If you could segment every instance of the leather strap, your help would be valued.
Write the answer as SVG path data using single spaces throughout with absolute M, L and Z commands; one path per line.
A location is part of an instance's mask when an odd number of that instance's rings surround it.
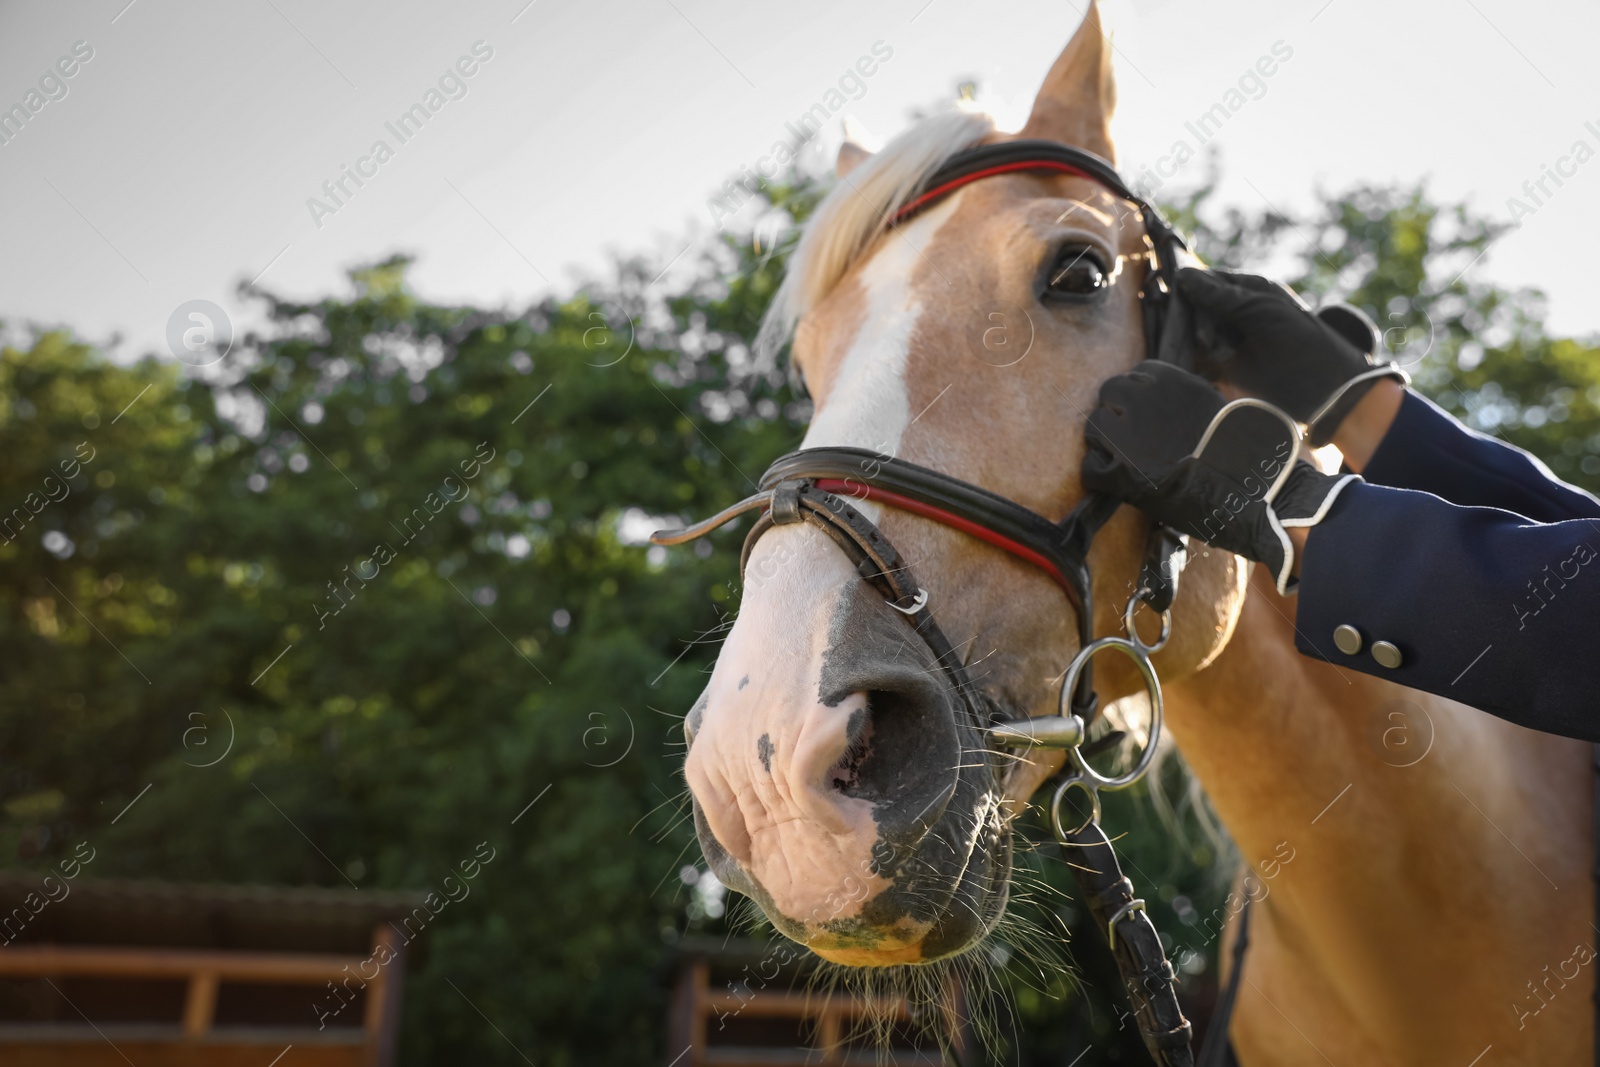
M 772 486 L 770 506 L 748 532 L 741 552 L 740 573 L 744 573 L 752 549 L 761 536 L 773 526 L 805 522 L 817 527 L 829 536 L 855 565 L 858 574 L 906 617 L 930 649 L 940 667 L 970 713 L 973 725 L 980 728 L 988 726 L 989 708 L 972 706 L 978 695 L 957 652 L 928 609 L 928 598 L 895 548 L 881 533 L 877 527 L 841 498 L 801 479 L 786 479 Z
M 777 459 L 758 483 L 766 491 L 789 480 L 804 479 L 824 494 L 879 501 L 950 526 L 990 543 L 1046 571 L 1066 593 L 1072 605 L 1081 647 L 1093 640 L 1092 584 L 1087 562 L 1089 542 L 1119 505 L 1110 498 L 1089 495 L 1059 524 L 996 494 L 934 470 L 865 449 L 842 446 L 800 450 Z M 1099 711 L 1091 672 L 1086 666 L 1073 697 L 1073 710 L 1088 724 Z M 759 523 L 746 541 L 745 559 L 758 531 L 767 528 Z M 877 529 L 850 508 L 852 514 L 886 544 Z M 736 510 L 722 513 L 731 518 Z
M 1227 986 L 1221 993 L 1211 1017 L 1196 1067 L 1231 1067 L 1236 1062 L 1228 1033 L 1240 986 L 1246 950 L 1249 943 L 1251 900 L 1247 894 L 1240 912 L 1237 932 L 1231 955 L 1232 963 Z
M 1192 1067 L 1195 1061 L 1190 1047 L 1192 1026 L 1184 1016 L 1176 996 L 1176 978 L 1154 926 L 1143 909 L 1143 902 L 1134 900 L 1132 883 L 1124 876 L 1110 842 L 1101 826 L 1091 819 L 1083 828 L 1062 835 L 1062 845 L 1071 849 L 1067 857 L 1083 900 L 1098 927 L 1106 934 L 1147 1049 L 1159 1067 Z
M 1151 531 L 1140 575 L 1140 586 L 1144 600 L 1151 610 L 1159 614 L 1169 610 L 1176 596 L 1179 576 L 1187 563 L 1187 538 L 1167 528 L 1158 526 Z
M 924 184 L 924 189 L 896 213 L 895 221 L 900 222 L 971 181 L 1003 173 L 1026 170 L 1052 170 L 1086 177 L 1143 210 L 1148 204 L 1130 189 L 1110 162 L 1087 150 L 1043 139 L 1016 139 L 972 148 L 952 156 Z
M 761 478 L 760 487 L 765 490 L 786 479 L 801 477 L 813 479 L 833 492 L 863 499 L 878 499 L 951 526 L 991 543 L 1045 570 L 1062 587 L 1076 610 L 1084 611 L 1089 601 L 1090 578 L 1086 558 L 1090 540 L 1115 510 L 1116 502 L 1103 499 L 1085 500 L 1059 524 L 995 493 L 928 468 L 861 448 L 838 446 L 800 450 L 778 458 Z
M 1595 865 L 1592 871 L 1592 876 L 1595 882 L 1594 888 L 1596 913 L 1595 918 L 1596 927 L 1600 929 L 1600 744 L 1593 749 L 1594 788 L 1593 803 Z M 1593 1000 L 1595 1008 L 1595 1034 L 1594 1060 L 1596 1067 L 1600 1067 L 1600 979 L 1597 979 Z

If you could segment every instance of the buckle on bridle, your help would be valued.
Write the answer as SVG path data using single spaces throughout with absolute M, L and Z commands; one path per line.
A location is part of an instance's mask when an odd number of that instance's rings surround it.
M 796 479 L 781 482 L 772 489 L 769 507 L 772 524 L 779 525 L 795 524 L 803 521 L 800 506 L 800 493 L 806 484 L 804 480 Z

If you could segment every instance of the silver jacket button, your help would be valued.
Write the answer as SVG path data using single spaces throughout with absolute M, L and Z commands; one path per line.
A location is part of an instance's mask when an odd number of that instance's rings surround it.
M 1339 651 L 1347 655 L 1354 655 L 1360 652 L 1363 646 L 1363 639 L 1359 630 L 1348 624 L 1342 624 L 1335 628 L 1333 636 L 1334 642 Z
M 1386 641 L 1378 641 L 1371 646 L 1371 655 L 1378 664 L 1386 668 L 1392 669 L 1400 667 L 1403 661 L 1403 657 L 1396 645 Z

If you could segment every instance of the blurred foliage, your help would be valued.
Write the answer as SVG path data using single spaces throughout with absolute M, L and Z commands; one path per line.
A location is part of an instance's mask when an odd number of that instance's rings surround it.
M 682 785 L 673 763 L 680 716 L 698 694 L 736 575 L 729 553 L 648 553 L 638 542 L 660 516 L 715 511 L 748 490 L 739 468 L 755 473 L 794 438 L 784 387 L 732 375 L 723 338 L 692 299 L 644 310 L 642 268 L 623 265 L 604 306 L 582 297 L 512 315 L 430 306 L 408 295 L 399 259 L 355 274 L 355 296 L 304 304 L 268 299 L 272 326 L 240 343 L 222 370 L 191 376 L 154 359 L 121 368 L 56 333 L 0 353 L 6 462 L 0 472 L 0 500 L 19 507 L 57 484 L 71 488 L 0 545 L 0 795 L 9 816 L 0 835 L 4 855 L 43 861 L 85 837 L 99 850 L 94 875 L 373 887 L 432 886 L 485 839 L 499 851 L 472 894 L 430 933 L 432 963 L 407 981 L 406 1062 L 508 1062 L 516 1056 L 444 979 L 448 978 L 539 1063 L 636 1064 L 662 1033 L 655 965 L 684 914 L 677 871 L 688 836 L 674 821 Z M 757 274 L 750 299 L 715 309 L 726 330 L 749 333 L 766 283 Z M 84 441 L 93 452 L 75 479 L 47 481 Z M 154 787 L 113 827 L 109 822 L 152 781 Z
M 353 293 L 305 304 L 262 295 L 271 319 L 218 366 L 195 371 L 152 359 L 122 367 L 58 332 L 0 352 L 0 502 L 12 519 L 0 546 L 0 805 L 0 856 L 37 868 L 85 838 L 98 849 L 95 876 L 426 889 L 483 840 L 499 850 L 471 896 L 430 931 L 430 962 L 407 979 L 404 1063 L 522 1063 L 506 1039 L 541 1065 L 665 1063 L 663 965 L 684 932 L 726 933 L 732 923 L 682 820 L 678 719 L 696 697 L 737 598 L 734 539 L 666 553 L 640 544 L 656 517 L 705 515 L 741 496 L 769 459 L 797 443 L 808 406 L 748 350 L 800 218 L 817 202 L 815 185 L 769 189 L 769 211 L 753 232 L 706 248 L 690 281 L 662 294 L 654 265 L 629 261 L 576 297 L 514 313 L 428 305 L 407 291 L 403 258 L 353 273 Z M 1208 261 L 1242 268 L 1285 254 L 1300 264 L 1293 283 L 1313 296 L 1340 295 L 1371 313 L 1423 389 L 1470 422 L 1541 454 L 1563 478 L 1600 489 L 1600 364 L 1592 344 L 1546 336 L 1539 297 L 1469 280 L 1495 228 L 1418 190 L 1361 188 L 1331 199 L 1313 218 L 1211 211 L 1207 189 L 1175 211 Z M 981 951 L 1005 989 L 993 1005 L 1009 1063 L 1064 1063 L 1091 1042 L 1100 1052 L 1081 1063 L 1143 1062 L 1106 991 L 1114 984 L 1099 948 L 1076 953 L 1081 986 L 1061 972 L 1055 933 L 1063 924 L 1090 946 L 1054 848 L 1020 849 L 1017 912 L 1036 933 Z M 1222 908 L 1227 876 L 1188 809 L 1177 842 L 1139 795 L 1108 802 L 1107 821 L 1173 947 L 1193 950 L 1185 984 L 1202 998 L 1215 968 L 1205 922 Z M 1184 793 L 1182 765 L 1171 763 L 1168 793 Z

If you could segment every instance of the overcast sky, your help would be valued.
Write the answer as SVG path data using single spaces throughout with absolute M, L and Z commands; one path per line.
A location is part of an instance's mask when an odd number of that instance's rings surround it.
M 97 341 L 122 333 L 121 358 L 164 347 L 167 318 L 186 300 L 210 299 L 242 318 L 233 290 L 242 278 L 294 295 L 343 290 L 346 269 L 398 249 L 418 256 L 413 281 L 429 298 L 518 305 L 602 268 L 609 253 L 654 249 L 665 263 L 715 224 L 707 200 L 726 177 L 759 158 L 863 56 L 890 51 L 845 110 L 880 139 L 899 131 L 909 110 L 949 96 L 957 80 L 974 80 L 1004 121 L 1020 122 L 1045 71 L 1082 18 L 1079 3 L 1014 0 L 910 0 L 757 4 L 735 0 L 548 0 L 439 4 L 252 0 L 222 5 L 183 0 L 111 0 L 89 4 L 0 4 L 0 110 L 33 102 L 37 112 L 0 147 L 0 193 L 6 206 L 0 318 L 68 326 Z M 1289 52 L 1211 141 L 1224 153 L 1223 200 L 1248 208 L 1297 207 L 1356 182 L 1428 181 L 1433 192 L 1509 220 L 1507 198 L 1518 195 L 1534 210 L 1472 270 L 1497 281 L 1546 289 L 1557 330 L 1598 331 L 1600 160 L 1571 155 L 1578 140 L 1600 151 L 1600 4 L 1530 0 L 1257 0 L 1235 3 L 1109 0 L 1119 58 L 1118 161 L 1131 177 L 1195 136 L 1187 125 L 1228 93 L 1261 57 Z M 1569 174 L 1536 205 L 1521 188 L 1558 163 Z M 414 104 L 438 106 L 420 131 L 390 129 Z M 322 191 L 348 169 L 367 173 L 334 201 Z M 1197 161 L 1175 180 L 1192 184 L 1204 167 Z

